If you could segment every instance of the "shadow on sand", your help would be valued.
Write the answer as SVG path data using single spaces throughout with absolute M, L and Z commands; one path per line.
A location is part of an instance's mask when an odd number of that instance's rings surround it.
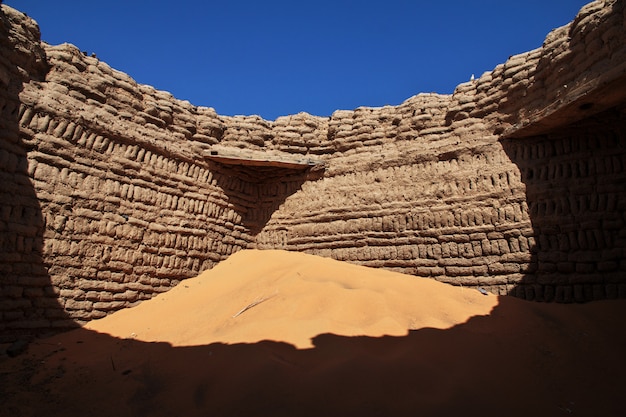
M 412 331 L 405 337 L 348 337 L 326 334 L 315 336 L 313 349 L 299 350 L 289 344 L 277 341 L 229 345 L 220 343 L 191 347 L 174 347 L 166 343 L 148 343 L 130 339 L 120 339 L 82 329 L 35 342 L 27 354 L 0 362 L 0 389 L 3 393 L 3 409 L 6 415 L 91 416 L 242 416 L 246 415 L 299 416 L 449 416 L 453 415 L 510 416 L 557 416 L 561 415 L 618 416 L 626 414 L 623 392 L 626 388 L 626 363 L 623 354 L 626 350 L 625 302 L 621 300 L 584 304 L 539 304 L 501 296 L 498 305 L 489 316 L 477 316 L 447 330 L 423 329 Z

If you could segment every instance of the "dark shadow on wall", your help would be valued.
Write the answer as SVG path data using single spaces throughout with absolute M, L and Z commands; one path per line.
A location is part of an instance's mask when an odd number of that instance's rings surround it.
M 0 343 L 9 342 L 51 332 L 60 327 L 68 328 L 72 325 L 59 300 L 59 291 L 53 287 L 43 256 L 44 234 L 45 226 L 41 207 L 29 171 L 28 153 L 33 149 L 32 138 L 21 135 L 19 125 L 20 101 L 19 96 L 24 82 L 29 82 L 24 73 L 36 80 L 43 80 L 47 69 L 44 51 L 32 50 L 24 45 L 32 45 L 32 39 L 27 39 L 28 34 L 38 39 L 38 30 L 34 33 L 22 28 L 24 32 L 16 33 L 10 32 L 21 24 L 10 19 L 20 18 L 20 14 L 5 14 L 0 10 L 0 52 L 7 58 L 0 61 Z
M 278 341 L 228 345 L 219 343 L 202 346 L 174 347 L 166 343 L 150 343 L 129 339 L 121 339 L 83 329 L 35 342 L 28 353 L 18 358 L 0 360 L 0 390 L 3 394 L 3 409 L 9 416 L 171 416 L 395 416 L 561 416 L 620 416 L 626 412 L 622 397 L 626 388 L 624 352 L 626 348 L 626 321 L 615 318 L 624 316 L 626 305 L 623 301 L 575 305 L 531 303 L 509 297 L 499 297 L 499 303 L 488 316 L 474 316 L 466 322 L 444 330 L 426 328 L 409 332 L 405 337 L 349 337 L 323 333 L 313 338 L 314 349 L 299 350 L 290 344 Z
M 526 197 L 534 235 L 533 257 L 525 275 L 511 294 L 524 298 L 541 301 L 578 302 L 608 298 L 626 297 L 626 119 L 624 109 L 614 108 L 565 127 L 540 136 L 504 139 L 500 141 L 506 153 L 519 168 L 522 180 L 526 187 Z
M 319 179 L 323 176 L 324 170 L 296 169 L 273 167 L 237 165 L 229 165 L 211 162 L 210 169 L 217 184 L 224 192 L 233 208 L 239 215 L 241 219 L 241 223 L 251 236 L 256 236 L 265 226 L 273 214 L 285 201 L 288 197 L 299 191 L 305 182 Z

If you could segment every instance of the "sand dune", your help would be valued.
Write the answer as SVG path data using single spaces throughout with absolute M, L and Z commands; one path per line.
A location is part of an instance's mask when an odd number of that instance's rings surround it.
M 626 326 L 623 320 L 626 304 L 624 300 L 575 305 L 537 304 L 506 297 L 486 296 L 473 289 L 453 287 L 430 280 L 342 263 L 309 255 L 276 251 L 242 251 L 200 276 L 183 282 L 170 292 L 70 332 L 33 343 L 25 355 L 0 360 L 0 392 L 4 393 L 2 415 L 23 416 L 118 416 L 351 415 L 411 416 L 484 415 L 553 416 L 566 415 L 609 416 L 626 415 L 626 406 L 622 399 L 626 386 Z
M 477 290 L 454 287 L 431 280 L 412 277 L 379 269 L 373 269 L 300 253 L 280 251 L 263 251 L 249 250 L 237 253 L 213 269 L 195 278 L 186 281 L 172 290 L 138 306 L 90 323 L 85 328 L 122 338 L 130 337 L 145 342 L 166 342 L 176 346 L 204 345 L 211 343 L 252 343 L 267 340 L 289 343 L 299 348 L 313 348 L 311 340 L 317 335 L 327 333 L 344 336 L 406 336 L 409 331 L 427 327 L 445 329 L 463 323 L 473 316 L 488 314 L 497 304 L 497 297 L 481 295 Z

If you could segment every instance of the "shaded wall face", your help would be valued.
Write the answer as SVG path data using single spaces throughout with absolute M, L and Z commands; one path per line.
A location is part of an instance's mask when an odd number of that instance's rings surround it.
M 44 51 L 38 46 L 39 32 L 37 26 L 23 15 L 6 15 L 0 10 L 0 54 L 3 58 L 0 62 L 0 343 L 23 335 L 35 333 L 44 328 L 66 327 L 75 324 L 67 315 L 58 299 L 58 290 L 52 286 L 43 253 L 44 227 L 42 208 L 32 182 L 28 154 L 32 148 L 32 142 L 20 132 L 19 124 L 20 96 L 24 83 L 32 80 L 42 80 L 48 70 Z
M 526 196 L 536 244 L 533 249 L 532 272 L 526 275 L 512 293 L 525 298 L 552 301 L 582 301 L 626 296 L 626 261 L 626 122 L 623 111 L 611 110 L 566 128 L 540 137 L 503 140 L 502 144 L 513 162 L 519 167 L 526 190 Z

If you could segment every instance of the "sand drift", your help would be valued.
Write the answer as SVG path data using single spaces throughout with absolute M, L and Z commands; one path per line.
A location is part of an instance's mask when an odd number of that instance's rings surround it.
M 542 304 L 480 293 L 475 290 L 299 253 L 249 250 L 237 253 L 213 269 L 181 283 L 171 291 L 78 329 L 33 343 L 26 354 L 0 361 L 0 389 L 3 393 L 3 415 L 20 416 L 172 416 L 232 416 L 239 415 L 306 416 L 335 415 L 383 416 L 512 415 L 622 415 L 626 409 L 622 397 L 626 384 L 625 300 L 607 301 L 578 305 Z

